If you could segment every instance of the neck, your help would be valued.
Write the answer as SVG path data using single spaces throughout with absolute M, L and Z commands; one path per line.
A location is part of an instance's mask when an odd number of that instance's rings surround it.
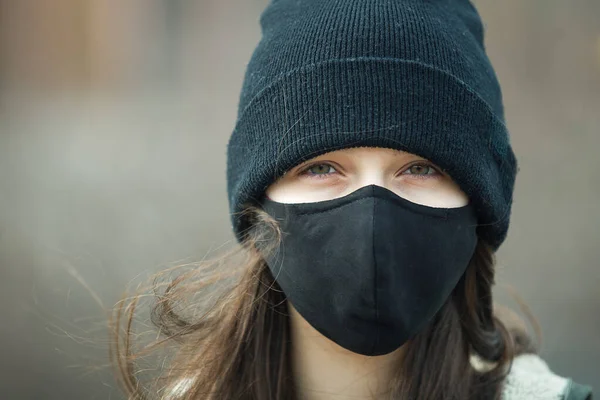
M 288 303 L 290 309 L 292 344 L 293 372 L 299 400 L 374 400 L 383 399 L 388 390 L 388 385 L 394 374 L 394 368 L 397 364 L 401 349 L 386 355 L 373 357 L 361 355 L 351 352 L 339 346 L 318 332 Z

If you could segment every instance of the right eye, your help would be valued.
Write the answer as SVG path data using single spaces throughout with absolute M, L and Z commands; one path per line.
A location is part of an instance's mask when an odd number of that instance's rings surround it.
M 335 174 L 337 171 L 332 165 L 324 163 L 320 163 L 318 164 L 314 164 L 309 166 L 302 170 L 301 174 L 309 177 L 322 178 L 328 175 Z

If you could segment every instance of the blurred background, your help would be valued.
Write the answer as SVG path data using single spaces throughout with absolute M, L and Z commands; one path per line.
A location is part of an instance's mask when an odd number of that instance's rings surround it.
M 108 365 L 105 308 L 109 308 L 123 295 L 126 285 L 178 261 L 198 260 L 231 239 L 225 190 L 225 147 L 234 123 L 244 69 L 259 38 L 258 18 L 268 0 L 46 0 L 0 0 L 0 375 L 0 399 L 121 399 Z M 475 2 L 487 25 L 487 48 L 503 88 L 508 123 L 521 168 L 517 181 L 512 224 L 508 239 L 498 254 L 498 299 L 514 307 L 505 289 L 512 286 L 528 304 L 544 329 L 542 354 L 555 372 L 600 389 L 600 72 L 600 0 L 480 0 Z

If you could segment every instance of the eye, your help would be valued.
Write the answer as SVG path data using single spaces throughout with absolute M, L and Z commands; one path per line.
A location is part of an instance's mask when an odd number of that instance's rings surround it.
M 314 177 L 319 178 L 336 173 L 336 169 L 332 165 L 324 163 L 314 164 L 303 169 L 300 173 L 302 175 L 306 175 L 310 177 Z
M 410 175 L 414 175 L 420 177 L 424 177 L 430 175 L 439 175 L 438 170 L 430 164 L 426 163 L 420 163 L 418 164 L 414 164 L 406 169 L 403 174 Z

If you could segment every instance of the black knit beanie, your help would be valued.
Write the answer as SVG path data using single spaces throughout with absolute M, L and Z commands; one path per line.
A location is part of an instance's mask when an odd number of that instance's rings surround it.
M 267 187 L 287 170 L 304 161 L 324 153 L 343 148 L 369 146 L 403 150 L 428 159 L 447 172 L 468 196 L 478 215 L 478 235 L 496 250 L 504 240 L 508 229 L 517 166 L 505 124 L 501 92 L 495 73 L 485 52 L 483 27 L 477 11 L 468 0 L 273 0 L 261 15 L 262 38 L 248 64 L 239 104 L 238 119 L 228 146 L 228 192 L 233 225 L 238 240 L 242 240 L 248 224 L 242 212 L 246 206 L 258 204 Z

